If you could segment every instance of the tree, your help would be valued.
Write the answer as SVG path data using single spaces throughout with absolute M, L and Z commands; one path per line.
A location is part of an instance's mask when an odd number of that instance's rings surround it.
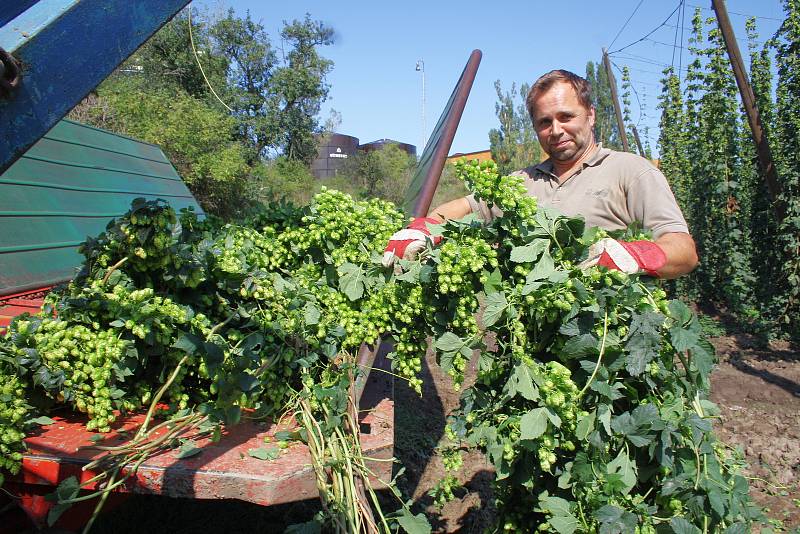
M 507 174 L 539 162 L 541 151 L 531 120 L 527 112 L 525 101 L 530 88 L 527 84 L 522 84 L 517 92 L 516 84 L 512 83 L 511 92 L 503 93 L 500 80 L 496 80 L 495 85 L 498 101 L 495 105 L 496 114 L 500 123 L 500 128 L 490 130 L 489 134 L 490 146 L 492 157 L 497 164 L 501 174 Z M 517 102 L 517 97 L 521 97 L 521 102 Z
M 403 203 L 405 191 L 410 181 L 416 162 L 416 158 L 408 154 L 396 144 L 390 143 L 379 149 L 366 151 L 359 151 L 354 157 L 349 159 L 342 173 L 350 182 L 356 185 L 355 195 L 364 198 L 380 197 L 398 204 Z
M 661 81 L 662 85 L 662 91 L 659 97 L 659 107 L 662 111 L 659 126 L 660 132 L 658 143 L 660 154 L 660 169 L 667 179 L 679 205 L 685 215 L 689 227 L 693 228 L 692 212 L 688 210 L 692 202 L 690 176 L 690 163 L 687 157 L 687 149 L 688 145 L 686 117 L 683 107 L 683 101 L 679 79 L 671 66 L 663 70 L 664 77 Z M 671 283 L 672 289 L 681 295 L 690 297 L 693 301 L 697 296 L 696 287 L 693 277 L 683 277 Z
M 317 117 L 321 104 L 327 97 L 329 87 L 324 80 L 334 64 L 318 54 L 318 47 L 333 43 L 334 33 L 332 29 L 307 15 L 304 19 L 285 24 L 280 36 L 284 45 L 280 58 L 272 47 L 262 25 L 252 20 L 249 12 L 242 20 L 230 9 L 226 16 L 211 27 L 210 33 L 217 52 L 230 59 L 228 77 L 232 87 L 234 113 L 240 120 L 242 137 L 250 143 L 259 156 L 280 153 L 291 159 L 310 161 L 316 154 L 314 135 L 320 131 Z
M 282 50 L 276 50 L 261 24 L 253 20 L 249 12 L 241 18 L 230 8 L 222 18 L 212 20 L 188 8 L 159 31 L 123 65 L 120 71 L 138 73 L 134 78 L 140 80 L 139 90 L 146 91 L 153 87 L 178 87 L 193 97 L 207 100 L 210 105 L 229 109 L 237 124 L 237 136 L 249 148 L 248 161 L 252 166 L 260 159 L 281 155 L 309 163 L 316 153 L 315 135 L 322 129 L 318 117 L 321 104 L 327 97 L 329 89 L 325 79 L 334 64 L 319 54 L 318 48 L 333 43 L 334 33 L 331 28 L 307 15 L 304 19 L 285 23 L 280 35 L 282 42 Z M 189 44 L 190 12 L 193 47 Z
M 275 171 L 285 170 L 298 181 L 298 188 L 307 190 L 307 173 L 299 173 L 292 165 L 263 165 L 265 160 L 279 156 L 307 164 L 316 153 L 315 134 L 321 130 L 318 116 L 321 103 L 329 93 L 325 78 L 333 63 L 320 56 L 316 49 L 333 41 L 333 30 L 307 16 L 301 21 L 286 22 L 281 33 L 283 49 L 274 49 L 263 27 L 248 15 L 239 17 L 231 10 L 216 20 L 186 9 L 160 30 L 79 106 L 73 116 L 96 125 L 161 145 L 206 211 L 220 215 L 231 215 L 249 204 L 253 191 L 269 190 L 264 181 L 274 183 Z M 280 187 L 293 188 L 283 181 Z
M 142 81 L 141 88 L 145 90 L 152 87 L 169 88 L 179 87 L 186 93 L 196 98 L 214 100 L 214 104 L 219 106 L 208 87 L 210 86 L 227 97 L 227 73 L 230 65 L 227 56 L 214 52 L 208 30 L 209 24 L 205 18 L 196 13 L 191 18 L 189 8 L 180 12 L 174 19 L 159 30 L 118 69 L 117 73 L 128 73 L 130 78 Z M 195 55 L 195 50 L 202 64 L 202 71 Z
M 784 0 L 785 19 L 775 36 L 776 63 L 778 74 L 776 93 L 774 133 L 780 183 L 782 190 L 782 200 L 786 208 L 786 215 L 779 228 L 782 274 L 780 283 L 786 291 L 777 296 L 778 320 L 784 330 L 796 339 L 800 338 L 800 150 L 798 134 L 800 130 L 800 48 L 800 0 Z
M 245 156 L 246 148 L 235 138 L 236 124 L 234 118 L 179 88 L 168 89 L 156 87 L 146 92 L 134 90 L 131 86 L 138 87 L 138 83 L 121 78 L 111 84 L 107 84 L 99 94 L 104 104 L 83 111 L 83 121 L 160 146 L 206 211 L 220 215 L 231 215 L 242 207 L 241 192 L 250 169 Z
M 586 78 L 592 87 L 593 103 L 595 107 L 596 118 L 595 123 L 595 137 L 597 141 L 602 143 L 605 147 L 617 150 L 622 150 L 620 133 L 616 122 L 615 111 L 610 86 L 606 72 L 601 61 L 597 63 L 589 61 L 586 67 Z

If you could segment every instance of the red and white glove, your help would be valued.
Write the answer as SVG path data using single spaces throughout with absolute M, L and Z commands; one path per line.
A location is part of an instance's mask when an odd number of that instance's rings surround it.
M 609 238 L 604 238 L 590 246 L 588 257 L 578 266 L 584 270 L 596 265 L 624 272 L 629 274 L 640 273 L 646 273 L 652 276 L 658 277 L 658 270 L 665 266 L 667 259 L 665 253 L 658 245 L 650 241 L 640 241 L 624 242 Z
M 409 226 L 399 231 L 392 235 L 385 250 L 382 261 L 383 267 L 391 267 L 398 258 L 410 259 L 416 256 L 426 245 L 426 240 L 430 238 L 430 232 L 427 227 L 427 223 L 434 224 L 440 224 L 440 221 L 430 218 L 414 218 Z M 431 239 L 435 245 L 442 241 L 442 236 L 437 236 Z

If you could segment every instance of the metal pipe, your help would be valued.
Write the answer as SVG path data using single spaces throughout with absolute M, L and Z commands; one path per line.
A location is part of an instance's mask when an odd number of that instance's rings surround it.
M 428 212 L 457 129 L 483 53 L 477 49 L 472 52 L 465 68 L 455 88 L 450 109 L 446 111 L 439 123 L 443 122 L 440 136 L 437 131 L 431 136 L 432 148 L 430 149 L 431 157 L 431 163 L 427 170 L 421 188 L 414 201 L 412 213 L 417 217 L 425 216 Z M 426 150 L 420 160 L 421 164 L 426 160 L 430 150 Z

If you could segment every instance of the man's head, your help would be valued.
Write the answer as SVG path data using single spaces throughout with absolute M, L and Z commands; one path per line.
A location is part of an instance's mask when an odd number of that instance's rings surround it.
M 526 99 L 526 104 L 540 143 L 543 149 L 554 161 L 563 165 L 568 165 L 580 159 L 594 144 L 594 135 L 595 111 L 591 101 L 591 86 L 586 80 L 566 70 L 554 70 L 540 77 L 531 88 Z

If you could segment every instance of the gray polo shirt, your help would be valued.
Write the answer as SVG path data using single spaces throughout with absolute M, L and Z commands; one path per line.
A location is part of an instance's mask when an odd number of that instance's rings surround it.
M 552 207 L 567 216 L 583 216 L 588 226 L 597 226 L 609 230 L 623 229 L 635 221 L 640 221 L 646 229 L 651 230 L 655 239 L 668 232 L 689 233 L 686 222 L 664 175 L 647 160 L 635 154 L 615 151 L 598 146 L 594 154 L 581 164 L 581 168 L 560 184 L 553 171 L 553 163 L 549 160 L 514 173 L 523 176 L 530 195 L 536 197 L 540 206 Z M 490 211 L 484 202 L 479 202 L 471 194 L 467 198 L 473 212 L 480 215 L 487 222 L 503 213 L 495 206 Z

